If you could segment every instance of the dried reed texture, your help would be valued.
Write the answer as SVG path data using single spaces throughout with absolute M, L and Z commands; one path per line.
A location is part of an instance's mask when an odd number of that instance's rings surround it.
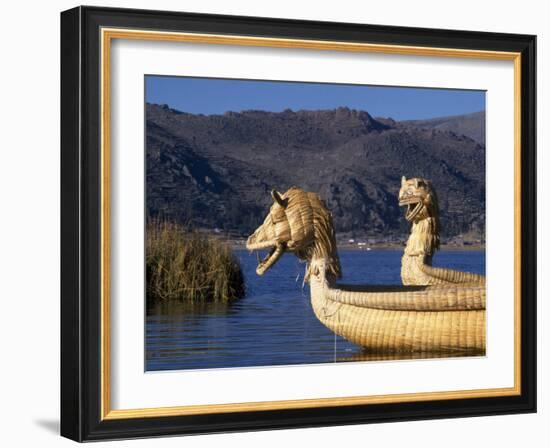
M 336 288 L 330 287 L 320 278 L 312 278 L 310 283 L 312 307 L 318 319 L 333 332 L 352 342 L 374 351 L 393 352 L 408 352 L 412 351 L 427 352 L 468 351 L 477 352 L 485 350 L 485 309 L 461 310 L 452 309 L 444 311 L 427 309 L 422 311 L 415 310 L 414 302 L 409 302 L 412 306 L 401 311 L 399 303 L 396 307 L 377 308 L 370 306 L 357 306 L 331 300 Z
M 306 278 L 310 285 L 312 307 L 317 318 L 331 330 L 352 342 L 374 351 L 395 352 L 432 352 L 451 351 L 479 353 L 485 351 L 485 285 L 480 283 L 454 283 L 447 281 L 435 286 L 342 286 L 335 282 L 341 273 L 330 212 L 318 195 L 293 187 L 282 195 L 276 191 L 272 193 L 274 202 L 264 222 L 248 239 L 247 246 L 250 251 L 272 247 L 272 252 L 259 265 L 257 271 L 260 275 L 274 265 L 283 252 L 288 251 L 307 261 Z M 437 241 L 438 235 L 422 234 L 423 239 L 431 244 Z M 426 212 L 419 206 L 408 211 L 417 215 Z M 447 271 L 443 275 L 453 274 L 457 271 Z
M 327 275 L 335 279 L 341 278 L 341 268 L 337 251 L 335 233 L 331 214 L 324 203 L 317 194 L 304 191 L 296 187 L 292 187 L 282 195 L 274 190 L 272 194 L 274 201 L 269 213 L 264 222 L 248 239 L 246 247 L 250 250 L 256 250 L 268 248 L 277 248 L 268 257 L 260 263 L 257 272 L 260 276 L 275 263 L 284 251 L 291 251 L 299 258 L 306 261 L 316 258 L 322 258 L 327 260 Z M 304 281 L 308 281 L 310 273 L 308 267 Z
M 485 350 L 485 287 L 480 285 L 396 286 L 348 286 L 336 285 L 324 276 L 326 262 L 321 259 L 314 259 L 310 261 L 312 274 L 310 280 L 311 302 L 315 314 L 322 323 L 335 333 L 354 343 L 375 351 L 396 352 L 422 351 L 420 352 L 458 351 L 479 352 Z
M 413 286 L 409 287 L 397 286 L 393 287 L 388 285 L 364 287 L 338 285 L 338 288 L 329 288 L 324 292 L 327 298 L 338 303 L 378 309 L 404 310 L 411 311 L 441 311 L 484 310 L 486 306 L 486 296 L 485 289 L 475 285 L 470 286 L 466 285 L 459 288 L 451 288 L 444 286 Z
M 146 233 L 146 255 L 147 299 L 153 301 L 164 301 L 171 300 L 195 302 L 201 301 L 228 302 L 244 296 L 244 278 L 239 264 L 233 255 L 229 246 L 215 238 L 195 231 L 188 230 L 175 223 L 166 221 L 152 220 L 147 224 Z
M 431 285 L 460 284 L 465 283 L 481 285 L 485 285 L 485 277 L 481 275 L 444 268 L 435 268 L 431 266 L 433 254 L 439 249 L 440 239 L 440 227 L 438 198 L 434 187 L 430 181 L 420 178 L 407 179 L 402 177 L 399 195 L 399 202 L 401 206 L 407 206 L 405 217 L 412 224 L 411 233 L 408 239 L 402 259 L 401 274 L 403 285 Z

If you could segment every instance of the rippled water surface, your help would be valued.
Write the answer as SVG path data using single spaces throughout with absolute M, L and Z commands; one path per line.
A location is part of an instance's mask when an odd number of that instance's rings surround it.
M 148 309 L 146 321 L 146 370 L 206 369 L 211 368 L 303 364 L 380 359 L 380 355 L 370 355 L 363 352 L 361 348 L 335 335 L 317 320 L 310 305 L 308 286 L 302 286 L 305 265 L 298 262 L 294 256 L 285 254 L 274 267 L 262 277 L 255 275 L 256 257 L 245 251 L 235 251 L 244 271 L 248 294 L 244 298 L 230 305 L 211 304 L 194 306 L 177 304 L 158 305 Z M 403 251 L 391 250 L 374 250 L 370 251 L 339 251 L 344 275 L 342 281 L 346 283 L 391 284 L 400 284 L 400 259 Z M 433 265 L 485 274 L 485 251 L 466 251 L 442 251 L 435 256 Z

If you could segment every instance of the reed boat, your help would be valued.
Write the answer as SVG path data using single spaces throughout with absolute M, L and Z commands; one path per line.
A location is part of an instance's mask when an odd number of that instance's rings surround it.
M 317 318 L 331 331 L 372 352 L 484 352 L 486 342 L 486 297 L 485 278 L 481 275 L 431 267 L 431 257 L 439 245 L 439 227 L 435 193 L 430 183 L 422 179 L 403 180 L 399 196 L 400 204 L 407 207 L 406 217 L 412 224 L 412 230 L 402 260 L 401 272 L 404 285 L 370 285 L 356 286 L 340 284 L 341 270 L 331 213 L 317 194 L 294 187 L 282 194 L 272 190 L 273 203 L 263 223 L 247 240 L 247 248 L 252 251 L 268 250 L 267 256 L 259 262 L 255 273 L 262 276 L 275 265 L 284 253 L 289 252 L 306 262 L 305 282 L 309 283 L 312 308 Z

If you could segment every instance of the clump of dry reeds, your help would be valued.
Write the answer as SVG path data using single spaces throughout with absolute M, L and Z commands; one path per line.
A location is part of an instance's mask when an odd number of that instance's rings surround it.
M 212 236 L 187 229 L 173 222 L 152 219 L 146 226 L 146 268 L 148 301 L 165 301 L 172 300 L 194 302 L 229 302 L 244 296 L 244 278 L 239 264 L 231 251 L 229 245 Z

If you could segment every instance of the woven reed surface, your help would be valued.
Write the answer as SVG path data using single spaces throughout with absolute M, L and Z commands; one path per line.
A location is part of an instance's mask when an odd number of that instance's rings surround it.
M 313 203 L 318 200 L 317 196 L 311 193 L 304 193 L 298 190 L 291 189 L 283 195 L 284 199 L 288 199 L 289 204 L 285 211 L 290 229 L 290 234 L 287 240 L 298 241 L 303 243 L 311 241 L 314 236 L 314 207 Z M 275 223 L 276 232 L 277 234 L 280 228 Z M 285 238 L 285 235 L 278 234 L 278 238 Z
M 329 275 L 335 278 L 339 278 L 341 274 L 340 264 L 336 246 L 336 239 L 331 215 L 325 204 L 317 194 L 304 191 L 293 186 L 282 195 L 283 200 L 288 201 L 285 209 L 276 204 L 270 209 L 271 221 L 275 229 L 274 233 L 279 241 L 286 241 L 289 247 L 293 249 L 295 255 L 304 260 L 310 260 L 315 257 L 325 258 L 328 262 L 326 268 Z M 307 270 L 305 281 L 309 280 L 309 270 Z
M 458 351 L 485 350 L 485 310 L 461 311 L 405 311 L 385 310 L 360 307 L 338 303 L 328 300 L 320 294 L 312 294 L 312 304 L 316 315 L 321 322 L 335 333 L 354 343 L 372 350 L 381 351 Z
M 420 266 L 421 271 L 427 275 L 436 279 L 441 280 L 441 283 L 476 283 L 480 285 L 485 285 L 485 276 L 467 272 L 466 272 L 443 268 L 437 268 L 424 264 Z
M 359 308 L 365 307 L 378 309 L 395 310 L 436 311 L 484 310 L 486 305 L 486 287 L 461 285 L 460 287 L 450 286 L 431 286 L 414 288 L 383 286 L 379 287 L 380 291 L 374 289 L 363 291 L 351 291 L 338 288 L 329 288 L 324 291 L 328 300 L 343 304 L 354 305 Z M 394 293 L 390 289 L 395 289 Z
M 401 277 L 404 285 L 447 285 L 458 284 L 485 285 L 485 277 L 482 275 L 444 268 L 432 267 L 424 262 L 424 256 L 410 256 L 405 254 L 402 258 L 401 269 Z

